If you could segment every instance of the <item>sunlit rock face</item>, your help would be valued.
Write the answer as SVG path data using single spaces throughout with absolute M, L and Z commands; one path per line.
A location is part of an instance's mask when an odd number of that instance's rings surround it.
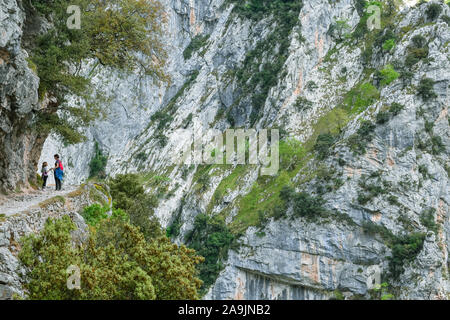
M 95 81 L 112 93 L 108 118 L 86 129 L 88 142 L 64 148 L 53 136 L 46 141 L 40 161 L 51 160 L 54 153 L 60 153 L 65 163 L 67 182 L 76 184 L 87 178 L 95 140 L 109 156 L 107 170 L 111 176 L 121 173 L 140 172 L 148 179 L 148 192 L 161 194 L 156 214 L 165 228 L 177 219 L 181 222 L 180 233 L 174 241 L 180 243 L 194 226 L 195 217 L 201 213 L 224 216 L 230 228 L 248 223 L 238 241 L 241 246 L 229 252 L 224 268 L 206 295 L 205 299 L 333 299 L 338 291 L 345 298 L 371 298 L 370 288 L 377 273 L 388 274 L 392 248 L 379 233 L 368 232 L 364 227 L 369 222 L 398 236 L 419 232 L 426 234 L 422 249 L 412 261 L 404 262 L 405 271 L 396 279 L 389 279 L 397 299 L 447 299 L 449 294 L 448 258 L 450 239 L 448 166 L 449 138 L 448 110 L 450 77 L 449 54 L 450 30 L 443 16 L 450 16 L 450 8 L 444 4 L 439 18 L 428 22 L 426 15 L 428 4 L 416 6 L 408 2 L 396 9 L 391 21 L 397 38 L 394 47 L 387 52 L 378 47 L 367 54 L 368 40 L 356 42 L 338 41 L 328 30 L 337 20 L 345 20 L 351 32 L 355 30 L 361 18 L 356 10 L 354 1 L 305 0 L 299 15 L 299 22 L 289 35 L 289 48 L 282 70 L 260 108 L 260 117 L 251 122 L 252 105 L 250 93 L 244 93 L 233 73 L 242 68 L 246 55 L 269 35 L 274 26 L 269 16 L 254 22 L 233 12 L 233 5 L 220 0 L 164 1 L 167 14 L 168 71 L 172 80 L 171 84 L 153 84 L 149 79 L 99 72 Z M 346 101 L 348 95 L 365 82 L 377 86 L 378 96 L 361 110 L 353 112 L 326 159 L 319 160 L 313 156 L 301 170 L 287 180 L 297 189 L 315 195 L 324 178 L 318 174 L 324 167 L 335 170 L 328 185 L 334 185 L 323 194 L 325 208 L 337 212 L 338 218 L 311 220 L 296 216 L 290 219 L 292 207 L 283 219 L 268 218 L 262 229 L 242 218 L 246 197 L 260 182 L 258 167 L 213 166 L 206 171 L 210 178 L 208 186 L 200 192 L 198 178 L 204 166 L 183 166 L 175 162 L 183 146 L 191 143 L 184 130 L 243 128 L 283 128 L 291 137 L 306 143 L 331 122 L 342 121 L 328 115 Z M 410 84 L 399 78 L 386 85 L 380 85 L 375 72 L 390 64 L 404 65 L 415 35 L 426 37 L 428 56 L 408 69 L 412 72 Z M 375 124 L 372 138 L 362 154 L 355 154 L 347 141 L 361 126 L 362 120 L 368 120 Z M 423 78 L 433 79 L 436 97 L 425 102 L 416 92 Z M 361 186 L 363 181 L 368 185 L 382 184 L 387 193 L 375 194 L 367 203 L 357 197 L 370 193 Z M 385 122 L 377 121 L 377 114 L 386 111 L 395 102 L 404 108 Z M 190 56 L 184 57 L 183 52 L 197 35 L 209 35 Z M 422 215 L 429 208 L 434 208 L 433 219 L 439 227 L 434 232 L 424 225 Z M 160 129 L 158 121 L 149 119 L 158 109 L 171 117 Z M 440 144 L 440 152 L 432 151 L 433 142 Z M 308 101 L 307 107 L 299 107 L 298 101 Z M 165 144 L 160 141 L 161 134 L 166 138 Z

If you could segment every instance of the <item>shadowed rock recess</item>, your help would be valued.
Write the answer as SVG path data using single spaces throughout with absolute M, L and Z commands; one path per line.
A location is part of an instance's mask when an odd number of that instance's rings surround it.
M 24 13 L 19 0 L 0 0 L 0 187 L 7 191 L 28 183 L 37 170 L 37 165 L 57 152 L 61 154 L 67 171 L 67 183 L 75 185 L 87 180 L 96 142 L 108 157 L 106 174 L 139 173 L 147 192 L 158 196 L 157 217 L 174 241 L 215 254 L 207 258 L 200 275 L 205 284 L 203 289 L 204 299 L 381 299 L 381 294 L 373 282 L 387 283 L 387 291 L 397 299 L 448 299 L 450 295 L 449 147 L 450 61 L 450 6 L 437 0 L 419 4 L 414 1 L 311 0 L 295 1 L 275 1 L 269 6 L 262 1 L 206 0 L 162 0 L 168 18 L 164 40 L 169 46 L 167 72 L 171 78 L 170 85 L 156 86 L 147 78 L 95 70 L 96 86 L 114 93 L 108 103 L 108 116 L 86 129 L 87 142 L 65 147 L 56 136 L 42 137 L 28 128 L 35 109 L 51 107 L 51 101 L 38 102 L 37 92 L 39 80 L 28 65 L 21 40 L 24 30 Z M 212 129 L 223 131 L 230 128 L 280 129 L 280 168 L 276 176 L 259 176 L 260 165 L 180 165 L 174 160 L 192 140 L 185 132 Z M 0 239 L 0 289 L 8 282 L 10 292 L 19 292 L 17 280 L 3 269 L 5 256 L 9 267 L 15 263 L 7 248 L 9 239 Z M 367 30 L 367 5 L 381 6 L 380 29 Z M 437 16 L 430 13 L 431 4 L 441 8 Z M 264 3 L 260 8 L 245 3 Z

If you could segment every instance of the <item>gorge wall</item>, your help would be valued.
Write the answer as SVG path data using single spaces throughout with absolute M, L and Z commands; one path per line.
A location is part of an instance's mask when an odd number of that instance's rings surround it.
M 383 2 L 380 29 L 364 30 L 365 16 L 357 1 L 304 0 L 294 18 L 286 12 L 265 10 L 255 16 L 238 5 L 238 1 L 208 0 L 167 0 L 167 41 L 170 45 L 168 71 L 172 79 L 170 86 L 155 87 L 142 78 L 98 73 L 98 83 L 114 92 L 108 118 L 87 129 L 88 142 L 64 148 L 54 136 L 46 140 L 39 162 L 50 159 L 58 151 L 66 164 L 68 182 L 76 184 L 86 178 L 95 140 L 109 154 L 107 174 L 138 172 L 146 182 L 148 191 L 160 197 L 156 212 L 164 228 L 177 224 L 179 231 L 174 240 L 184 243 L 199 213 L 222 217 L 236 237 L 238 245 L 229 251 L 222 271 L 206 295 L 205 299 L 289 299 L 372 298 L 371 282 L 380 273 L 398 299 L 448 299 L 450 287 L 448 255 L 450 251 L 449 190 L 449 119 L 450 51 L 449 6 L 436 0 L 429 3 Z M 221 131 L 230 128 L 281 128 L 280 169 L 276 177 L 261 176 L 257 165 L 181 165 L 176 162 L 184 148 L 192 143 L 185 129 L 195 132 L 211 128 Z M 0 85 L 2 115 L 2 139 L 20 149 L 17 164 L 30 155 L 34 140 L 14 142 L 14 130 L 20 130 L 19 119 L 24 119 L 39 105 L 32 93 L 39 81 L 26 66 L 18 35 L 13 31 L 0 48 L 16 48 L 15 64 L 0 64 L 10 75 L 0 83 L 14 82 L 14 97 Z M 279 195 L 283 185 L 291 185 L 297 193 L 302 192 L 324 199 L 323 208 L 332 214 L 311 218 L 297 213 L 295 203 L 283 207 Z M 403 261 L 402 272 L 393 278 L 390 268 L 399 248 L 406 248 L 413 235 L 420 235 L 420 246 L 415 255 Z M 322 157 L 313 145 L 321 134 L 331 134 L 333 141 Z M 2 164 L 3 184 L 13 188 L 20 179 L 6 174 L 7 164 Z M 437 17 L 430 18 L 428 8 L 433 3 L 442 8 Z M 7 28 L 21 28 L 21 10 L 16 7 L 18 23 L 14 26 L 8 18 Z M 25 87 L 30 93 L 18 92 L 17 79 L 30 82 Z M 388 81 L 390 65 L 399 74 Z M 1 24 L 4 16 L 14 16 L 11 10 L 2 9 Z M 5 117 L 9 109 L 24 117 Z M 417 48 L 415 40 L 420 35 L 425 43 Z M 2 161 L 12 156 L 2 148 Z M 284 210 L 281 216 L 274 214 L 277 206 Z M 337 21 L 344 21 L 342 29 L 336 29 Z M 395 39 L 393 47 L 384 44 L 391 39 Z M 211 140 L 212 136 L 204 135 L 204 142 Z
M 38 102 L 38 95 L 39 79 L 30 68 L 27 61 L 28 53 L 22 48 L 22 38 L 25 28 L 26 15 L 21 1 L 11 0 L 1 0 L 0 5 L 0 146 L 0 187 L 2 191 L 13 190 L 17 187 L 25 187 L 29 185 L 29 181 L 34 181 L 36 177 L 35 173 L 38 160 L 45 138 L 34 132 L 30 126 L 34 116 L 34 112 L 48 106 L 48 102 Z

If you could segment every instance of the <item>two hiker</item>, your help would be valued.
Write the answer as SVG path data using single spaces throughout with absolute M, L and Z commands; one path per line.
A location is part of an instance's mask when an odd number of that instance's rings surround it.
M 58 154 L 55 154 L 54 157 L 55 161 L 55 165 L 54 168 L 49 169 L 48 164 L 47 162 L 44 162 L 42 166 L 41 172 L 42 174 L 43 184 L 42 188 L 44 189 L 46 186 L 47 181 L 50 171 L 54 171 L 54 175 L 56 187 L 56 190 L 61 190 L 62 180 L 63 180 L 64 172 L 63 165 Z

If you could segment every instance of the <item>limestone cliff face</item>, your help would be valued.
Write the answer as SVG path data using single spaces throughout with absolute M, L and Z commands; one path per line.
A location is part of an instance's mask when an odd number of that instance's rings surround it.
M 94 140 L 98 140 L 109 155 L 108 173 L 148 172 L 148 192 L 162 194 L 156 213 L 165 227 L 177 220 L 182 224 L 176 241 L 184 241 L 186 235 L 194 226 L 195 217 L 201 213 L 223 216 L 230 227 L 239 231 L 239 248 L 229 251 L 225 267 L 205 298 L 210 299 L 327 299 L 339 292 L 346 298 L 371 297 L 370 284 L 378 273 L 388 274 L 393 245 L 385 238 L 386 232 L 397 238 L 414 233 L 424 234 L 423 247 L 413 259 L 405 262 L 404 270 L 398 277 L 389 281 L 399 299 L 448 299 L 450 291 L 448 258 L 450 241 L 448 161 L 450 143 L 448 115 L 450 78 L 448 6 L 434 0 L 443 9 L 438 18 L 430 20 L 426 14 L 429 3 L 418 6 L 403 4 L 381 19 L 389 19 L 396 46 L 386 50 L 376 43 L 369 30 L 362 40 L 339 40 L 331 27 L 337 21 L 346 21 L 349 33 L 357 31 L 362 15 L 356 8 L 354 1 L 304 0 L 298 16 L 298 23 L 286 33 L 287 49 L 282 58 L 266 52 L 280 45 L 270 37 L 279 22 L 269 14 L 256 20 L 239 15 L 232 2 L 220 0 L 167 0 L 167 43 L 171 44 L 168 71 L 172 78 L 171 86 L 153 87 L 141 79 L 112 77 L 108 85 L 115 92 L 110 117 L 89 129 L 90 142 L 63 149 L 53 138 L 46 141 L 42 160 L 49 159 L 54 151 L 59 151 L 65 159 L 69 181 L 78 182 L 86 177 Z M 283 128 L 290 137 L 307 146 L 326 130 L 340 131 L 326 158 L 320 160 L 311 148 L 303 163 L 281 167 L 280 178 L 261 179 L 257 166 L 183 166 L 175 162 L 183 148 L 192 142 L 184 130 L 198 130 L 240 128 Z M 268 213 L 262 226 L 252 221 L 280 182 L 312 195 L 322 194 L 326 207 L 334 216 L 312 220 L 294 214 L 292 206 L 287 208 L 283 218 L 277 220 Z M 282 61 L 282 67 L 260 105 L 255 105 L 252 95 L 264 90 L 258 82 L 250 93 L 236 75 L 249 66 L 251 73 L 248 79 L 276 61 Z M 414 63 L 407 62 L 415 35 L 425 37 L 427 55 Z M 402 73 L 402 77 L 383 85 L 379 72 L 389 64 Z M 426 77 L 431 79 L 435 97 L 426 100 L 417 92 Z M 263 48 L 256 67 L 246 65 L 246 59 L 257 48 Z M 158 110 L 170 116 L 161 124 L 161 118 L 149 118 Z M 434 228 L 424 221 L 424 212 L 430 212 Z M 206 173 L 210 182 L 203 186 L 198 178 Z M 376 125 L 364 133 L 364 120 Z M 345 116 L 336 111 L 347 107 L 349 111 Z M 395 102 L 404 107 L 390 112 Z
M 41 137 L 30 130 L 30 123 L 33 118 L 33 113 L 48 104 L 38 102 L 38 93 L 39 79 L 28 66 L 27 60 L 28 54 L 22 47 L 22 38 L 25 27 L 25 14 L 21 1 L 11 0 L 1 0 L 0 5 L 0 188 L 4 190 L 14 189 L 18 186 L 27 186 L 29 180 L 34 180 L 37 163 L 45 137 Z

